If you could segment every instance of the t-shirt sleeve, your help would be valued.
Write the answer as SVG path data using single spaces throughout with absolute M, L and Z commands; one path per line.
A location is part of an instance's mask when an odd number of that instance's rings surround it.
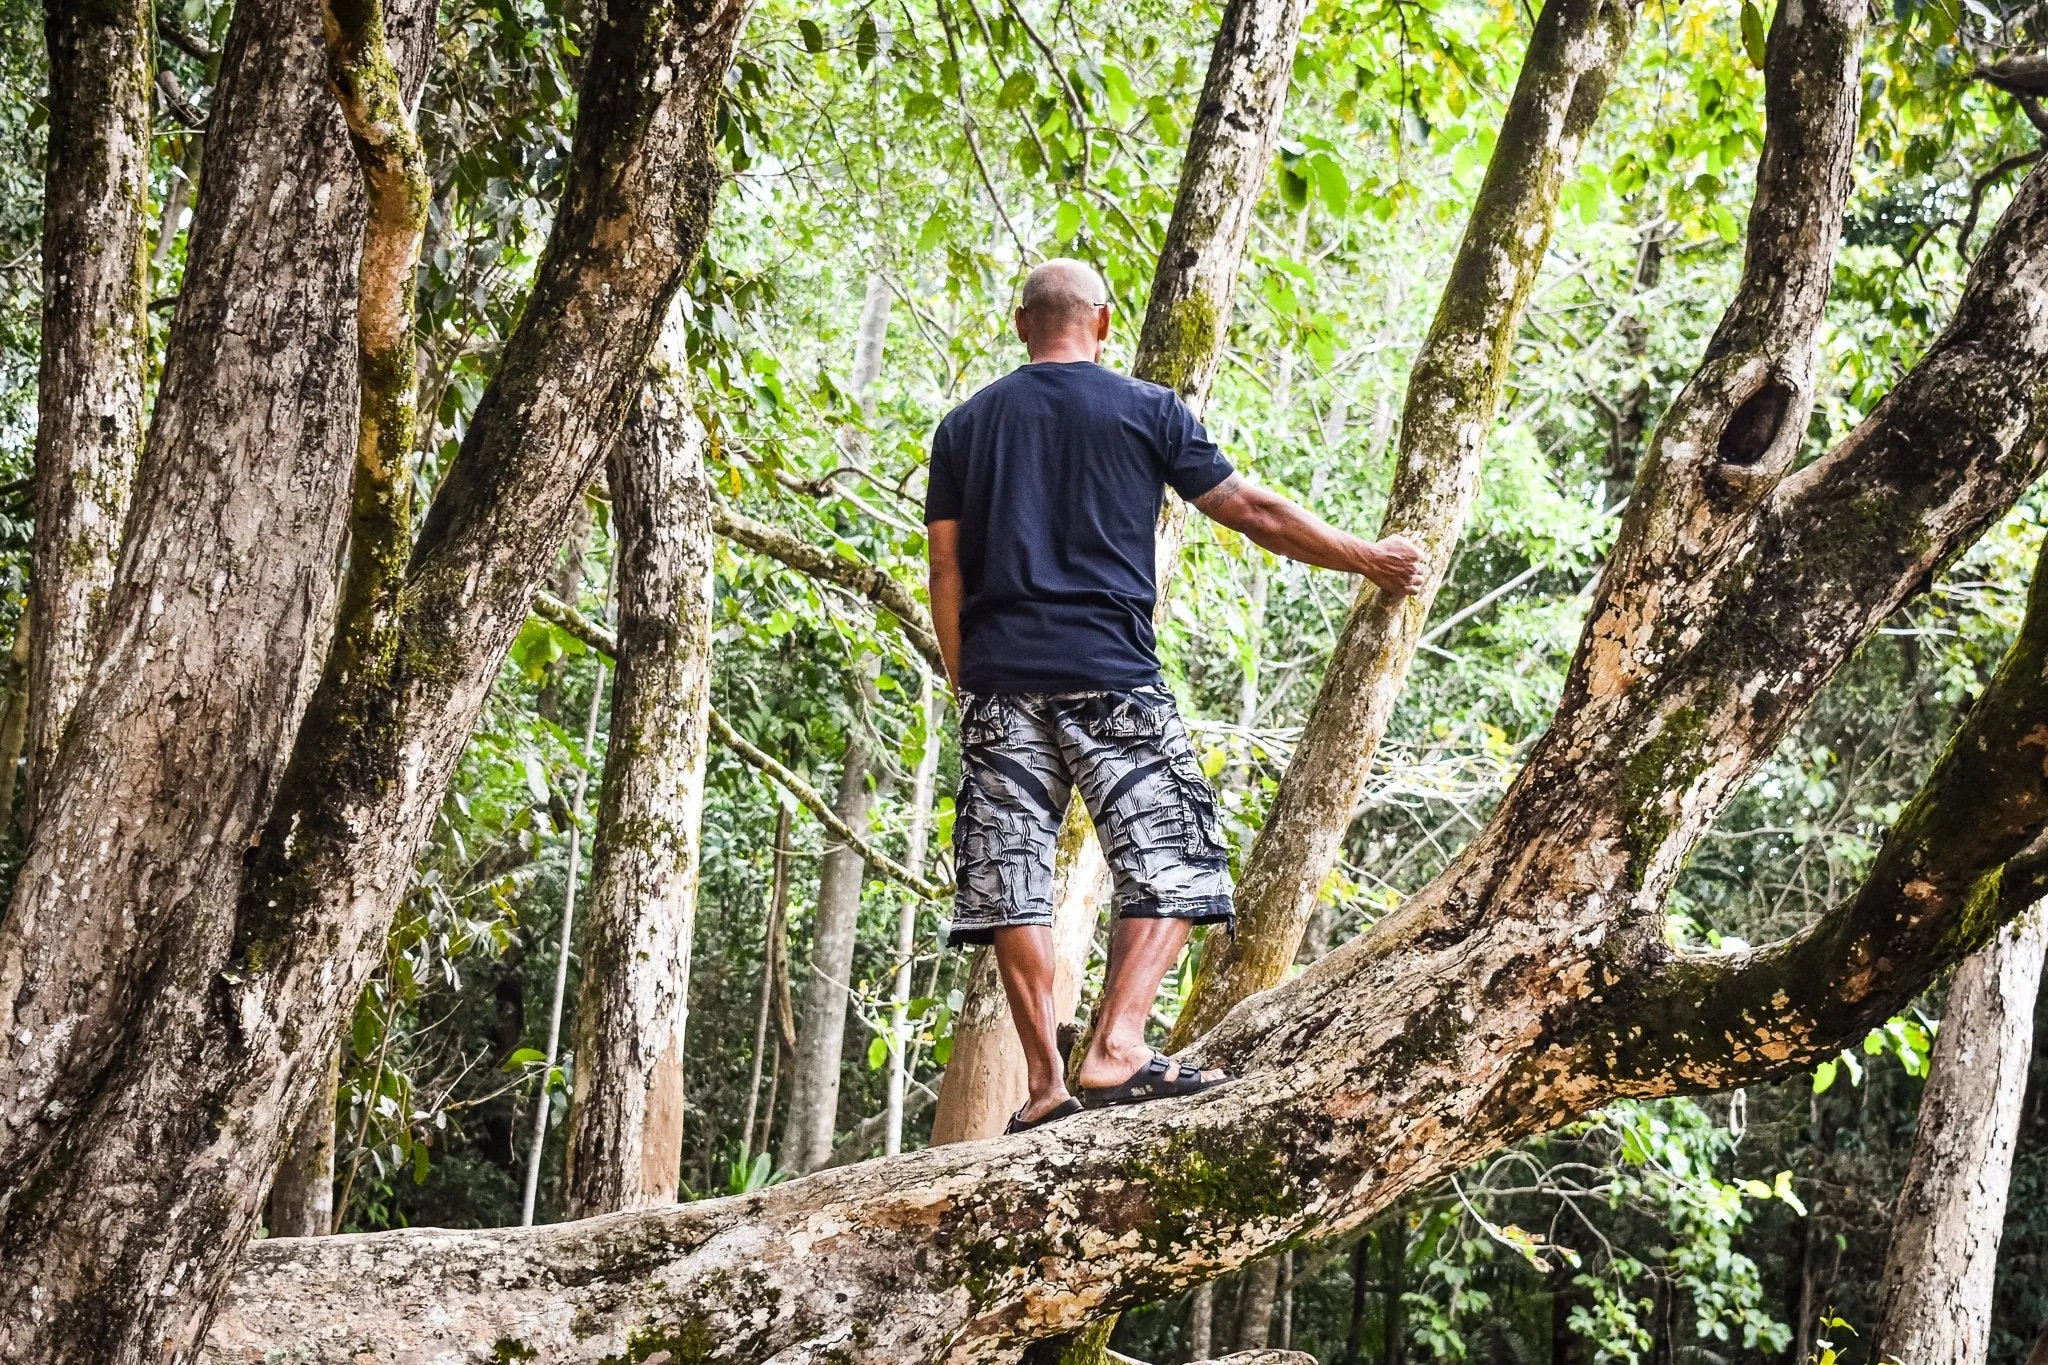
M 935 431 L 931 444 L 925 505 L 925 524 L 959 519 L 962 512 L 962 497 L 958 473 L 947 425 L 942 422 Z
M 1203 426 L 1177 394 L 1168 394 L 1165 415 L 1165 461 L 1164 480 L 1183 498 L 1191 501 L 1213 490 L 1234 472 L 1233 466 L 1223 455 Z

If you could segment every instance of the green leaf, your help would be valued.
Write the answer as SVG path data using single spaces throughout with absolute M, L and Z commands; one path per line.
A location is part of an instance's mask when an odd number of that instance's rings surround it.
M 917 92 L 907 98 L 904 105 L 906 115 L 913 118 L 928 118 L 943 111 L 944 103 L 939 97 L 928 92 Z
M 1740 16 L 1740 28 L 1743 45 L 1753 67 L 1761 71 L 1765 65 L 1767 42 L 1767 26 L 1764 15 L 1754 0 L 1744 0 Z
M 856 58 L 859 66 L 863 71 L 871 64 L 878 52 L 879 44 L 879 34 L 876 24 L 870 15 L 863 14 L 856 32 Z
M 882 1035 L 878 1034 L 871 1039 L 867 1052 L 867 1068 L 872 1071 L 879 1071 L 887 1060 L 888 1054 L 887 1039 Z
M 809 19 L 799 19 L 798 24 L 799 31 L 805 49 L 812 54 L 823 53 L 825 46 L 824 36 L 818 24 Z
M 1773 1190 L 1777 1198 L 1803 1216 L 1807 1211 L 1805 1205 L 1796 1195 L 1792 1186 L 1792 1173 L 1788 1169 L 1778 1173 L 1775 1179 Z
M 1334 217 L 1342 218 L 1347 214 L 1351 199 L 1350 187 L 1337 160 L 1326 154 L 1317 154 L 1308 162 L 1318 196 Z
M 1055 215 L 1054 232 L 1056 239 L 1063 243 L 1071 242 L 1078 233 L 1082 223 L 1082 213 L 1079 205 L 1069 200 L 1060 203 Z
M 1819 1064 L 1814 1074 L 1812 1085 L 1814 1094 L 1823 1094 L 1834 1084 L 1838 1073 L 1838 1064 L 1832 1059 Z
M 508 1072 L 521 1071 L 531 1064 L 545 1061 L 545 1054 L 539 1050 L 531 1048 L 520 1048 L 511 1053 L 503 1064 L 501 1069 Z
M 1006 112 L 1021 106 L 1031 99 L 1036 90 L 1036 83 L 1030 71 L 1020 70 L 1012 73 L 1005 81 L 998 92 L 996 103 L 998 109 Z

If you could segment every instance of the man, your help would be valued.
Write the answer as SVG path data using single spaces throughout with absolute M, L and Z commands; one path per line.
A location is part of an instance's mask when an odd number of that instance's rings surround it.
M 1091 1107 L 1193 1093 L 1229 1079 L 1219 1071 L 1179 1066 L 1148 1047 L 1143 1031 L 1158 988 L 1196 923 L 1231 923 L 1233 888 L 1212 794 L 1161 677 L 1155 651 L 1155 530 L 1166 486 L 1267 550 L 1313 565 L 1361 574 L 1392 595 L 1418 592 L 1428 571 L 1420 548 L 1399 536 L 1374 544 L 1334 529 L 1286 499 L 1243 481 L 1173 391 L 1121 375 L 1098 364 L 1111 322 L 1105 286 L 1081 261 L 1050 260 L 1030 272 L 1014 322 L 1030 362 L 981 390 L 942 420 L 933 439 L 926 510 L 933 622 L 961 707 L 963 775 L 955 812 L 956 910 L 951 943 L 992 943 L 1028 1063 L 1030 1095 L 1008 1129 L 1019 1132 Z M 1078 783 L 1115 878 L 1110 964 L 1075 1096 L 1067 1092 L 1053 1018 L 1052 854 L 1073 785 Z

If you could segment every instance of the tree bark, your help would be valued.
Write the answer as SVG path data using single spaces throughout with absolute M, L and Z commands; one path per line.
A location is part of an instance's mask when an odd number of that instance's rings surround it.
M 1988 1353 L 1994 1277 L 2033 1046 L 2035 1005 L 2048 943 L 2048 915 L 2038 908 L 2015 921 L 1957 968 L 1936 1040 L 1915 1134 L 1912 1159 L 1896 1208 L 1880 1294 L 1873 1358 L 1911 1361 L 1918 1365 L 1982 1365 Z
M 657 364 L 610 460 L 613 513 L 619 537 L 617 663 L 606 763 L 595 835 L 574 1041 L 575 1087 L 569 1119 L 566 1209 L 571 1218 L 675 1202 L 684 1130 L 684 1050 L 691 942 L 697 891 L 711 671 L 713 542 L 703 426 L 689 409 L 681 380 Z
M 46 9 L 49 91 L 42 258 L 44 290 L 35 457 L 36 523 L 31 566 L 28 810 L 34 813 L 68 718 L 84 687 L 99 638 L 133 478 L 143 441 L 148 340 L 148 215 L 154 27 L 147 0 L 101 4 L 59 0 Z
M 18 624 L 8 658 L 0 673 L 4 679 L 6 702 L 0 713 L 0 836 L 14 826 L 26 738 L 29 704 L 29 651 L 31 628 L 29 614 L 25 611 Z
M 822 860 L 807 981 L 799 1020 L 780 1164 L 798 1174 L 818 1169 L 830 1158 L 836 1124 L 842 1056 L 866 862 L 861 853 L 843 843 L 829 843 Z M 834 807 L 835 814 L 846 825 L 858 831 L 867 827 L 875 762 L 859 717 L 852 720 Z
M 108 1360 L 194 1349 L 258 1212 L 282 1140 L 301 1113 L 377 950 L 463 744 L 580 495 L 613 442 L 644 374 L 659 322 L 702 242 L 718 177 L 712 142 L 715 107 L 744 7 L 728 0 L 640 1 L 612 6 L 592 32 L 564 191 L 531 294 L 403 571 L 402 590 L 366 623 L 388 647 L 350 667 L 339 637 L 253 854 L 249 837 L 275 768 L 186 760 L 170 795 L 180 820 L 78 820 L 80 807 L 138 799 L 123 759 L 156 784 L 179 743 L 246 746 L 289 722 L 305 632 L 267 642 L 203 609 L 228 589 L 190 567 L 217 553 L 239 573 L 300 581 L 331 574 L 336 542 L 235 515 L 155 519 L 159 505 L 250 492 L 233 474 L 262 459 L 261 493 L 304 492 L 279 474 L 278 442 L 249 438 L 248 416 L 306 412 L 298 396 L 250 404 L 277 380 L 327 379 L 344 344 L 279 365 L 262 309 L 298 296 L 305 279 L 277 259 L 238 292 L 188 286 L 178 318 L 189 349 L 265 344 L 267 364 L 180 378 L 212 387 L 223 421 L 207 438 L 239 443 L 178 480 L 147 462 L 110 617 L 118 626 L 73 724 L 91 722 L 94 742 L 63 749 L 37 840 L 50 867 L 163 860 L 164 879 L 92 879 L 94 925 L 150 895 L 120 943 L 78 932 L 32 962 L 38 995 L 20 990 L 22 944 L 49 945 L 48 915 L 76 922 L 79 876 L 25 877 L 0 941 L 13 1044 L 0 1180 L 17 1191 L 0 1218 L 0 1246 L 15 1274 L 0 1290 L 0 1355 L 19 1360 Z M 199 227 L 235 211 L 333 209 L 357 174 L 334 158 L 325 181 L 293 175 L 294 192 L 255 193 L 276 160 L 222 155 L 213 149 Z M 308 11 L 272 12 L 258 0 L 238 8 L 227 60 L 300 96 L 316 52 Z M 333 122 L 315 103 L 282 104 L 255 126 L 290 146 Z M 135 568 L 172 549 L 180 578 L 165 587 L 165 614 L 126 587 Z M 176 623 L 190 626 L 147 656 L 170 674 L 144 695 L 127 686 L 138 645 Z M 245 668 L 177 681 L 230 641 Z M 214 825 L 190 832 L 176 800 L 214 802 Z M 56 999 L 71 1009 L 60 1030 L 21 1002 Z M 348 262 L 315 224 L 292 223 L 291 248 L 311 239 Z M 106 725 L 117 701 L 137 710 L 136 735 Z M 235 554 L 260 527 L 267 553 L 244 563 Z M 306 275 L 352 279 L 315 253 Z M 71 981 L 108 983 L 88 997 L 54 989 Z M 254 108 L 225 110 L 228 129 L 246 124 Z M 227 692 L 195 706 L 199 682 Z M 307 482 L 329 490 L 336 474 L 323 468 Z M 322 599 L 307 592 L 293 601 L 301 616 Z M 417 37 L 402 46 L 408 63 L 425 55 Z
M 1362 582 L 1295 753 L 1243 868 L 1236 895 L 1238 930 L 1231 940 L 1209 944 L 1174 1039 L 1177 1046 L 1212 1027 L 1235 1003 L 1285 977 L 1353 812 L 1472 500 L 1524 306 L 1545 258 L 1557 203 L 1631 38 L 1635 0 L 1550 0 L 1536 21 L 1520 76 L 1433 322 L 1411 369 L 1394 480 L 1381 531 L 1416 539 L 1430 555 L 1429 583 L 1413 598 L 1391 599 Z
M 1279 1257 L 1266 1257 L 1246 1267 L 1242 1277 L 1238 1305 L 1236 1345 L 1239 1352 L 1264 1350 L 1269 1343 L 1278 1289 Z
M 1200 1099 L 1077 1118 L 1000 1144 L 941 1147 L 660 1214 L 529 1232 L 413 1232 L 253 1247 L 213 1347 L 220 1359 L 296 1347 L 317 1358 L 403 1359 L 426 1322 L 441 1343 L 509 1341 L 559 1360 L 597 1359 L 635 1341 L 714 1342 L 736 1362 L 835 1354 L 855 1362 L 1012 1359 L 1026 1339 L 1061 1333 L 1304 1240 L 1341 1235 L 1472 1160 L 1615 1099 L 1729 1088 L 1796 1074 L 1862 1036 L 2048 891 L 2048 785 L 2039 717 L 2048 706 L 2048 574 L 2038 573 L 2020 636 L 1855 893 L 1791 939 L 1747 951 L 1699 955 L 1669 946 L 1662 906 L 1687 850 L 1833 672 L 1929 575 L 1998 518 L 2048 462 L 2048 173 L 2030 175 L 1976 261 L 1951 324 L 1873 414 L 1830 453 L 1787 475 L 1800 421 L 1778 426 L 1749 400 L 1807 360 L 1853 141 L 1855 69 L 1839 42 L 1858 14 L 1784 5 L 1769 36 L 1766 147 L 1743 282 L 1701 369 L 1662 426 L 1555 718 L 1484 832 L 1431 887 L 1299 976 L 1236 1007 L 1202 1044 L 1241 1079 Z M 1674 534 L 1662 518 L 1691 503 Z
M 919 899 L 910 897 L 899 908 L 896 967 L 891 999 L 891 1030 L 888 1079 L 884 1118 L 884 1155 L 898 1155 L 902 1149 L 906 1093 L 911 1057 L 908 1005 L 913 987 Z M 922 876 L 927 857 L 931 816 L 941 744 L 939 729 L 943 709 L 936 676 L 927 669 L 923 671 L 921 703 L 923 740 L 913 782 L 911 822 L 906 845 L 906 863 L 911 873 Z
M 773 1127 L 773 1099 L 771 1090 L 767 1115 L 760 1125 L 761 1138 L 757 1148 L 755 1135 L 761 1083 L 769 1041 L 768 1024 L 772 1014 L 779 1024 L 774 1043 L 779 1052 L 793 1048 L 794 1024 L 787 991 L 778 977 L 786 974 L 786 920 L 792 811 L 787 804 L 779 805 L 774 833 L 770 904 L 764 932 L 762 960 L 762 990 L 757 1021 L 747 1100 L 742 1126 L 742 1157 L 750 1162 L 756 1150 L 766 1150 L 766 1135 Z
M 338 1049 L 329 1064 L 325 1085 L 315 1091 L 312 1102 L 291 1135 L 268 1198 L 264 1221 L 270 1237 L 323 1237 L 335 1231 L 336 1097 L 340 1076 L 340 1053 Z
M 1306 0 L 1228 0 L 1214 45 L 1132 364 L 1134 376 L 1172 388 L 1198 412 L 1202 410 L 1221 359 L 1238 273 L 1276 142 Z M 933 1143 L 973 1139 L 998 1134 L 1029 1091 L 1021 1046 L 1016 1039 L 992 950 L 978 950 L 955 1025 L 953 1055 L 942 1078 Z M 1073 797 L 1056 847 L 1054 893 L 1058 980 L 1074 979 L 1072 997 L 1055 982 L 1059 1022 L 1072 1023 L 1107 882 L 1108 869 L 1078 791 Z M 1162 611 L 1186 526 L 1187 507 L 1169 492 L 1154 548 Z

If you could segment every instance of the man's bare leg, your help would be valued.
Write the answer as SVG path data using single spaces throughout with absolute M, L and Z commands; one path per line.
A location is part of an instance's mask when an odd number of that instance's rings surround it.
M 1145 1028 L 1164 975 L 1175 964 L 1192 928 L 1187 920 L 1167 918 L 1125 918 L 1117 920 L 1099 1009 L 1094 1019 L 1090 1045 L 1079 1070 L 1078 1083 L 1089 1090 L 1121 1085 L 1150 1060 L 1154 1050 L 1145 1040 Z
M 1011 1012 L 1026 1059 L 1030 1094 L 1021 1113 L 1025 1121 L 1035 1121 L 1069 1098 L 1057 1042 L 1057 1025 L 1053 995 L 1055 960 L 1052 932 L 1048 926 L 1033 925 L 995 928 L 993 946 Z

